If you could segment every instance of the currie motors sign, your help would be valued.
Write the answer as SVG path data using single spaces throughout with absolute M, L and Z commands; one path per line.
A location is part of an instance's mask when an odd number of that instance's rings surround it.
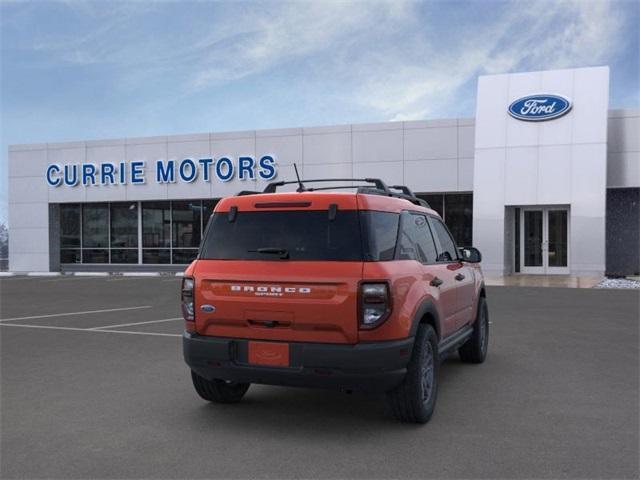
M 149 166 L 144 160 L 114 163 L 110 162 L 92 163 L 88 162 L 62 165 L 53 163 L 47 166 L 45 176 L 48 185 L 52 187 L 68 186 L 73 187 L 78 185 L 87 186 L 112 185 L 138 185 L 145 184 L 148 176 L 158 184 L 179 182 L 186 183 L 192 183 L 196 181 L 210 182 L 214 178 L 221 182 L 227 182 L 234 179 L 245 180 L 252 180 L 257 179 L 270 180 L 276 177 L 277 173 L 275 158 L 271 155 L 265 155 L 257 160 L 249 156 L 242 156 L 235 159 L 228 157 L 214 158 L 202 158 L 197 160 L 186 158 L 180 161 L 171 159 L 167 160 L 158 160 Z
M 508 108 L 509 114 L 514 118 L 525 121 L 543 121 L 558 118 L 564 115 L 570 111 L 572 107 L 571 101 L 567 98 L 559 95 L 551 94 L 537 94 L 520 98 L 511 103 Z

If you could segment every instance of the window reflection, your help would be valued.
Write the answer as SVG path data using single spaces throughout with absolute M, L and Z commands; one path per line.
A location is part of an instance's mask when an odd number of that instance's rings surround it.
M 111 249 L 111 263 L 118 264 L 138 264 L 138 249 Z
M 473 193 L 426 193 L 416 195 L 427 201 L 432 209 L 436 211 L 444 221 L 459 246 L 472 246 L 472 226 L 473 204 Z
M 185 202 L 172 202 L 172 241 L 173 239 L 172 248 L 187 247 L 196 248 L 200 245 L 201 229 L 202 206 L 200 201 L 189 201 Z
M 138 244 L 138 218 L 137 203 L 128 202 L 124 203 L 111 203 L 111 248 L 137 248 Z
M 108 232 L 109 228 L 108 215 L 108 204 L 84 204 L 82 210 L 82 248 L 93 247 L 98 247 L 109 248 L 109 243 Z
M 170 202 L 144 202 L 142 205 L 142 239 L 143 247 L 170 247 L 171 239 L 171 229 L 170 206 Z
M 472 246 L 472 231 L 473 199 L 472 194 L 447 194 L 445 197 L 445 222 L 456 242 L 460 246 Z
M 60 204 L 59 228 L 60 242 L 60 263 L 65 264 L 75 264 L 79 263 L 92 264 L 171 264 L 182 265 L 190 263 L 197 255 L 203 231 L 219 199 L 201 200 L 97 203 L 76 204 Z M 139 221 L 143 227 L 139 232 Z
M 60 206 L 60 245 L 63 249 L 67 248 L 80 247 L 81 241 L 80 228 L 80 205 L 76 204 L 64 204 Z
M 170 249 L 143 249 L 143 264 L 170 264 Z

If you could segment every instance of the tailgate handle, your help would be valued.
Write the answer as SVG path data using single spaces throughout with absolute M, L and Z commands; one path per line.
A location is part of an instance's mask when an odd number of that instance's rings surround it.
M 253 326 L 260 326 L 268 328 L 287 327 L 291 325 L 291 322 L 284 322 L 273 320 L 248 320 L 249 324 Z

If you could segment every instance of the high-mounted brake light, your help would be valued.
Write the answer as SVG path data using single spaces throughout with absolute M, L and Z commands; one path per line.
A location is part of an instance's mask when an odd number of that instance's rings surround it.
M 182 281 L 181 297 L 183 318 L 188 322 L 194 322 L 194 301 L 193 297 L 194 283 L 194 279 L 190 277 L 184 277 Z
M 363 283 L 360 287 L 360 300 L 359 304 L 360 308 L 360 329 L 374 329 L 387 320 L 391 312 L 391 298 L 389 294 L 389 287 L 387 283 Z

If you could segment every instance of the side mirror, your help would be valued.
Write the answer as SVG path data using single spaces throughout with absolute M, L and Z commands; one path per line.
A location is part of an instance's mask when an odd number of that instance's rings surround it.
M 461 259 L 466 262 L 473 263 L 479 263 L 482 261 L 482 257 L 481 253 L 477 248 L 473 247 L 465 247 L 459 249 Z

